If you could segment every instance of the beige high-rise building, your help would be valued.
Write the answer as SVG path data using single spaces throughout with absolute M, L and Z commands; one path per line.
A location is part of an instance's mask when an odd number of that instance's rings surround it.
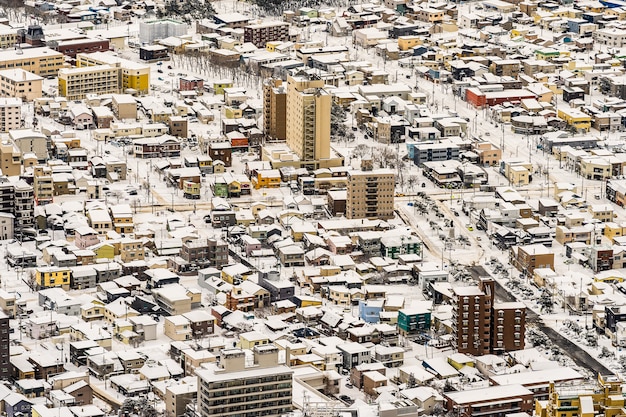
M 49 166 L 38 165 L 34 167 L 34 192 L 35 202 L 39 205 L 44 205 L 53 202 L 54 189 L 53 184 L 52 170 Z
M 244 351 L 239 349 L 221 350 L 220 364 L 208 364 L 207 369 L 195 370 L 198 377 L 198 408 L 200 417 L 210 417 L 215 416 L 226 417 L 230 416 L 251 417 L 263 416 L 272 417 L 279 417 L 292 411 L 292 391 L 293 371 L 288 367 L 278 364 L 278 349 L 275 345 L 254 346 L 253 352 L 255 365 L 251 367 L 246 366 L 246 356 Z
M 389 219 L 394 217 L 395 175 L 394 171 L 387 169 L 376 169 L 378 170 L 355 171 L 348 172 L 348 180 L 346 206 L 346 218 L 351 219 L 367 218 L 370 219 Z
M 95 66 L 61 69 L 58 74 L 58 90 L 60 95 L 70 100 L 81 100 L 88 94 L 116 94 L 120 92 L 121 86 L 120 74 L 118 69 L 107 65 L 99 65 Z
M 303 162 L 304 167 L 315 169 L 317 164 L 315 162 L 321 159 L 329 159 L 331 154 L 330 139 L 331 95 L 324 88 L 324 81 L 312 76 L 299 75 L 288 78 L 286 121 L 286 133 L 287 145 Z
M 21 127 L 21 112 L 22 100 L 18 98 L 0 97 L 0 132 L 7 132 L 11 130 L 20 129 Z

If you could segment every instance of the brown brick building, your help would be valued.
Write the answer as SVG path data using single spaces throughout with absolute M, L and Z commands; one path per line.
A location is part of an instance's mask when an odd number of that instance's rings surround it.
M 281 80 L 272 78 L 265 81 L 263 86 L 264 124 L 264 134 L 269 138 L 281 140 L 286 140 L 286 109 L 287 91 Z
M 259 48 L 265 48 L 267 42 L 276 41 L 291 41 L 289 30 L 290 24 L 283 22 L 265 22 L 260 24 L 250 25 L 244 27 L 244 42 L 250 42 Z

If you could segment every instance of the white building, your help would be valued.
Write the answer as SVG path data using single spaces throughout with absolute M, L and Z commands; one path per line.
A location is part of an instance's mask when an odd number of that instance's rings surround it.
M 155 20 L 140 23 L 140 42 L 151 44 L 156 40 L 174 36 L 181 36 L 187 34 L 187 25 L 179 21 L 171 19 L 165 19 L 161 20 Z

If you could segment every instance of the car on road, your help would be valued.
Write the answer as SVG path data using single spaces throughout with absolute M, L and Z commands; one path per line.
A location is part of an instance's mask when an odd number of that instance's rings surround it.
M 354 388 L 353 384 L 352 384 L 349 382 L 345 384 L 345 387 L 348 388 Z
M 471 224 L 467 224 L 467 227 L 468 231 L 473 231 L 474 229 L 472 225 Z
M 459 217 L 460 215 L 458 211 L 456 210 L 452 210 L 452 211 L 454 215 L 454 216 Z
M 350 405 L 354 403 L 356 401 L 350 397 L 346 395 L 341 395 L 339 398 L 346 403 Z

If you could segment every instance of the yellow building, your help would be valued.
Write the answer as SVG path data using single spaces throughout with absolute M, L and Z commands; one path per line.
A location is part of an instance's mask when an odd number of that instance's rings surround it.
M 229 79 L 221 79 L 223 80 L 218 80 L 213 83 L 214 94 L 219 95 L 223 95 L 224 93 L 224 89 L 233 87 L 233 81 Z
M 4 97 L 13 97 L 18 98 L 28 102 L 32 101 L 36 98 L 42 97 L 42 86 L 43 78 L 40 76 L 20 68 L 14 68 L 0 71 L 0 95 Z
M 58 77 L 58 90 L 60 95 L 70 100 L 83 100 L 87 94 L 96 94 L 100 95 L 107 94 L 119 94 L 121 85 L 119 75 L 119 69 L 108 65 L 97 65 L 97 66 L 73 68 L 66 68 L 59 70 Z
M 570 108 L 559 108 L 558 111 L 557 116 L 566 122 L 568 126 L 572 126 L 578 130 L 587 132 L 591 127 L 591 117 L 579 110 Z
M 104 303 L 98 300 L 93 299 L 90 303 L 81 306 L 81 316 L 82 320 L 86 322 L 96 320 L 100 320 L 104 318 Z
M 69 268 L 59 267 L 41 267 L 35 269 L 35 280 L 37 287 L 41 289 L 44 288 L 59 287 L 69 291 L 71 271 Z
M 0 143 L 0 168 L 3 175 L 10 176 L 19 176 L 21 173 L 21 152 L 19 148 L 11 141 L 5 141 Z
M 17 30 L 8 26 L 2 25 L 4 29 L 0 29 L 0 49 L 14 48 L 16 44 L 18 44 L 21 40 L 18 42 L 18 35 Z
M 614 238 L 623 236 L 623 227 L 613 222 L 608 222 L 604 224 L 603 234 L 612 242 L 613 242 Z
M 611 165 L 605 158 L 599 157 L 590 156 L 580 158 L 580 172 L 584 177 L 588 179 L 601 180 L 607 179 L 611 177 Z
M 560 387 L 556 387 L 551 383 L 549 389 L 549 397 L 547 401 L 535 401 L 535 415 L 541 417 L 593 417 L 597 415 L 596 410 L 606 417 L 614 417 L 622 414 L 622 409 L 624 406 L 624 397 L 622 393 L 622 382 L 620 378 L 613 375 L 605 376 L 598 374 L 598 387 L 568 386 Z
M 115 206 L 111 207 L 111 216 L 113 223 L 114 230 L 118 233 L 123 234 L 130 234 L 134 232 L 133 214 L 129 204 L 120 204 Z
M 120 74 L 121 82 L 121 92 L 133 93 L 127 90 L 134 90 L 140 94 L 146 94 L 149 92 L 150 80 L 150 66 L 121 58 L 114 55 L 110 52 L 96 52 L 87 54 L 83 53 L 77 54 L 76 58 L 78 67 L 83 67 L 101 65 L 109 65 L 118 69 Z
M 113 259 L 115 256 L 115 249 L 113 244 L 103 242 L 89 249 L 93 250 L 96 256 L 96 259 Z
M 330 114 L 332 97 L 324 88 L 324 81 L 318 78 L 303 76 L 288 76 L 286 126 L 287 145 L 305 164 L 305 168 L 308 164 L 313 168 L 317 168 L 315 162 L 321 159 L 327 159 L 331 157 L 330 146 Z
M 255 189 L 264 188 L 276 188 L 280 187 L 281 179 L 280 172 L 275 169 L 270 170 L 257 170 L 257 177 L 253 177 L 252 181 Z
M 13 48 L 0 52 L 0 70 L 19 68 L 44 77 L 56 77 L 59 70 L 65 66 L 65 58 L 63 54 L 46 47 L 40 48 L 30 48 L 19 50 L 22 52 L 17 54 Z
M 240 340 L 239 344 L 241 349 L 251 349 L 255 346 L 265 345 L 269 344 L 269 338 L 265 335 L 257 331 L 252 331 L 240 334 Z
M 233 119 L 242 118 L 243 116 L 243 111 L 241 108 L 232 106 L 225 106 L 224 109 L 224 117 L 228 119 Z
M 399 36 L 398 39 L 398 46 L 401 51 L 406 51 L 413 48 L 414 47 L 423 43 L 423 39 L 421 37 L 417 36 Z

